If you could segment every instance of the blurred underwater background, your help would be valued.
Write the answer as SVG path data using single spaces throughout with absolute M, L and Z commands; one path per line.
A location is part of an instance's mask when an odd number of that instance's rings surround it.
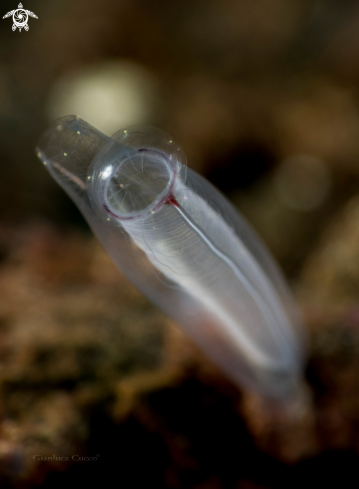
M 253 2 L 246 0 L 103 0 L 99 2 L 79 0 L 29 0 L 23 5 L 39 17 L 29 19 L 29 31 L 12 30 L 12 17 L 0 20 L 0 432 L 0 484 L 2 488 L 58 487 L 72 483 L 183 489 L 253 489 L 299 487 L 308 484 L 358 487 L 359 441 L 359 62 L 359 3 L 353 0 L 260 0 Z M 151 124 L 169 133 L 184 148 L 189 166 L 206 177 L 225 194 L 257 230 L 284 270 L 301 308 L 309 337 L 308 361 L 302 378 L 306 402 L 279 406 L 234 386 L 195 347 L 191 341 L 123 278 L 92 235 L 76 207 L 50 177 L 35 155 L 36 141 L 54 118 L 74 113 L 109 135 L 132 124 Z M 3 0 L 0 17 L 16 8 L 16 0 Z

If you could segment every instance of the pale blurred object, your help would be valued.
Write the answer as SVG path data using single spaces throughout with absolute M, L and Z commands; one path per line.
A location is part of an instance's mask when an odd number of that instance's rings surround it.
M 321 160 L 309 155 L 295 155 L 284 160 L 275 173 L 273 181 L 276 192 L 278 196 L 285 205 L 293 209 L 301 211 L 310 211 L 320 206 L 326 199 L 330 190 L 331 182 L 330 172 L 326 164 Z
M 121 126 L 153 122 L 158 98 L 158 81 L 153 75 L 139 64 L 125 60 L 100 62 L 90 67 L 80 68 L 59 78 L 50 91 L 46 110 L 50 120 L 69 113 L 74 113 L 86 120 L 94 121 L 95 125 L 107 134 L 111 134 Z
M 337 313 L 341 314 L 346 313 L 352 308 L 356 309 L 358 305 L 359 289 L 359 250 L 358 246 L 359 236 L 359 196 L 355 195 L 333 218 L 316 247 L 308 258 L 301 274 L 300 296 L 302 301 L 308 307 L 326 313 L 330 312 L 331 322 Z

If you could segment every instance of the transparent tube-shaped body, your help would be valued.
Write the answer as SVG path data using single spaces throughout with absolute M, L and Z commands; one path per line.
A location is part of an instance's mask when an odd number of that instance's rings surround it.
M 174 318 L 212 360 L 222 368 L 235 382 L 251 387 L 268 396 L 281 397 L 294 393 L 302 366 L 304 346 L 302 329 L 294 303 L 279 270 L 263 245 L 250 227 L 226 199 L 207 181 L 186 167 L 185 157 L 180 147 L 165 133 L 150 127 L 133 127 L 119 131 L 111 138 L 104 135 L 84 121 L 73 115 L 56 120 L 43 135 L 37 149 L 38 156 L 55 179 L 76 203 L 105 249 L 122 272 L 148 297 L 170 316 Z

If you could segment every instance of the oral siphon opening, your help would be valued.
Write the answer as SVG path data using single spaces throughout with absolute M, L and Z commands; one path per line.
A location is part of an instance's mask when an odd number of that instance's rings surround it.
M 104 177 L 107 181 L 104 198 L 106 206 L 121 219 L 131 218 L 151 212 L 166 201 L 173 185 L 174 173 L 165 156 L 155 151 L 137 151 L 139 152 L 127 156 L 116 168 L 108 167 L 103 170 Z

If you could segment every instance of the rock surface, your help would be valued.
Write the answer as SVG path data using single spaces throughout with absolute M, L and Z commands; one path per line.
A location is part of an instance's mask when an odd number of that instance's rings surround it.
M 306 378 L 297 399 L 282 405 L 276 405 L 235 387 L 195 348 L 182 332 L 143 298 L 115 268 L 92 236 L 73 231 L 61 231 L 45 223 L 33 223 L 17 228 L 1 226 L 0 305 L 0 394 L 0 470 L 2 487 L 55 487 L 78 481 L 84 483 L 114 481 L 138 488 L 147 483 L 155 487 L 228 488 L 300 487 L 311 473 L 315 480 L 331 481 L 345 469 L 344 477 L 357 476 L 354 467 L 358 460 L 359 386 L 359 334 L 355 295 L 346 293 L 345 283 L 359 279 L 350 263 L 355 263 L 358 203 L 355 198 L 337 218 L 306 264 L 298 285 L 299 294 L 309 328 L 311 346 Z M 336 252 L 349 260 L 335 260 Z M 314 309 L 313 304 L 324 304 L 322 309 Z

